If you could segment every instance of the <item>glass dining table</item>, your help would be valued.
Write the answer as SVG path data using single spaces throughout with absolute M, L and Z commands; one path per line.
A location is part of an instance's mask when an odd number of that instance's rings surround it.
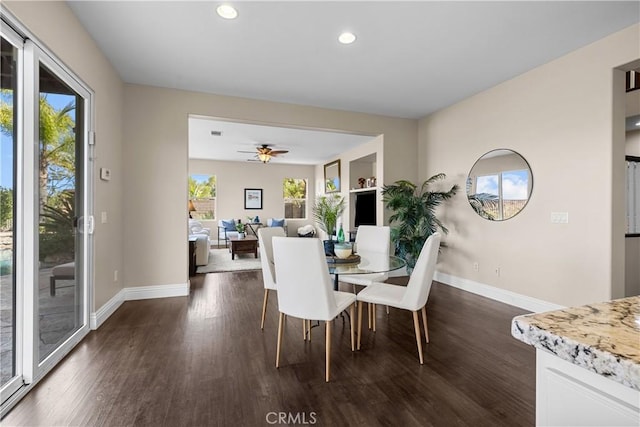
M 339 275 L 356 275 L 361 274 L 384 273 L 400 269 L 406 266 L 406 262 L 401 258 L 378 253 L 358 252 L 359 259 L 354 260 L 354 262 L 347 262 L 331 257 L 327 257 L 327 262 L 330 274 L 334 275 L 334 290 L 338 290 Z

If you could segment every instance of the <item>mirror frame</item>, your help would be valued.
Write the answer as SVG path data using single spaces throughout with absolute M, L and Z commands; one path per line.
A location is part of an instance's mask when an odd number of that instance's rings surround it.
M 331 162 L 324 165 L 324 187 L 325 193 L 335 193 L 341 191 L 341 175 L 340 171 L 341 167 L 340 159 Z M 335 189 L 330 187 L 330 183 L 335 184 L 337 180 L 337 185 L 335 185 Z
M 470 170 L 467 176 L 466 194 L 470 205 L 478 216 L 490 221 L 501 222 L 514 218 L 522 212 L 529 202 L 532 196 L 533 190 L 533 172 L 531 166 L 524 156 L 514 150 L 506 148 L 497 148 L 489 151 L 485 153 L 476 160 Z M 507 151 L 518 156 L 522 161 L 528 172 L 527 193 L 528 191 L 527 199 L 520 209 L 512 215 L 506 218 L 493 218 L 484 215 L 478 211 L 477 200 L 475 207 L 471 197 L 477 194 L 470 194 L 471 177 L 474 170 L 480 161 L 484 159 L 491 158 L 489 155 L 499 151 Z M 499 209 L 502 209 L 503 203 L 502 199 L 500 197 L 495 201 L 498 203 Z M 501 174 L 504 172 L 512 172 L 508 169 L 495 172 Z

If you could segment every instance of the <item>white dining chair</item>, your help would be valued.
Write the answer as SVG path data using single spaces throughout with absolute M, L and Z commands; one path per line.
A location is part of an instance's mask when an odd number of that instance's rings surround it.
M 357 228 L 355 243 L 355 250 L 359 253 L 365 255 L 373 254 L 373 256 L 381 254 L 388 257 L 390 253 L 390 226 L 380 226 L 362 225 Z M 372 273 L 368 274 L 346 275 L 341 275 L 339 280 L 344 283 L 348 283 L 353 285 L 353 292 L 356 293 L 355 285 L 364 286 L 368 286 L 375 282 L 385 282 L 388 278 L 388 273 Z M 368 305 L 368 327 L 375 330 L 375 317 L 370 305 Z M 388 315 L 388 306 L 386 309 Z
M 426 305 L 431 288 L 440 245 L 441 237 L 440 233 L 436 232 L 428 238 L 423 246 L 407 286 L 401 286 L 383 283 L 372 283 L 357 294 L 358 306 L 358 350 L 361 344 L 362 303 L 372 304 L 374 315 L 376 305 L 381 304 L 411 311 L 413 315 L 415 332 L 420 364 L 423 364 L 423 354 L 418 311 L 422 311 L 426 342 L 429 342 L 427 323 Z
M 285 237 L 285 233 L 284 229 L 280 227 L 259 228 L 258 231 L 259 248 L 262 272 L 264 287 L 264 294 L 261 321 L 261 328 L 263 331 L 265 321 L 269 292 L 277 288 L 276 284 L 274 264 L 273 259 L 272 238 L 275 236 Z
M 276 369 L 280 364 L 280 357 L 285 315 L 302 319 L 325 321 L 326 361 L 326 371 L 325 380 L 329 382 L 330 374 L 331 333 L 333 319 L 343 311 L 349 308 L 353 320 L 356 296 L 351 293 L 335 291 L 330 277 L 322 243 L 320 239 L 310 238 L 297 238 L 273 237 L 273 248 L 278 290 L 277 295 L 278 299 L 279 319 L 276 358 Z M 355 324 L 351 320 L 351 350 L 355 351 Z
M 390 252 L 390 226 L 380 226 L 360 225 L 357 230 L 355 242 L 355 248 L 357 253 L 364 253 L 383 254 L 388 257 Z M 345 275 L 340 275 L 339 281 L 356 285 L 367 286 L 374 282 L 382 282 L 388 279 L 388 273 L 371 273 L 369 274 Z

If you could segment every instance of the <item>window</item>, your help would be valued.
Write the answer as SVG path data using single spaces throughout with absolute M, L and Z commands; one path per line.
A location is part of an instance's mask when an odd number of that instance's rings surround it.
M 285 218 L 290 219 L 297 219 L 306 218 L 307 186 L 307 182 L 305 179 L 289 178 L 285 178 L 283 184 L 283 195 L 285 211 Z
M 196 174 L 192 174 L 189 178 L 189 207 L 189 213 L 192 218 L 202 220 L 213 220 L 216 216 L 216 176 L 212 175 Z

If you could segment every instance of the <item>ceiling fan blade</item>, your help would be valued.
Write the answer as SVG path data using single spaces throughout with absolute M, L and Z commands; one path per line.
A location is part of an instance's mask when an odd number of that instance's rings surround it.
M 288 153 L 288 150 L 273 150 L 268 153 L 273 156 L 284 154 Z
M 255 151 L 241 151 L 239 150 L 236 152 L 241 153 L 246 153 L 255 154 Z

